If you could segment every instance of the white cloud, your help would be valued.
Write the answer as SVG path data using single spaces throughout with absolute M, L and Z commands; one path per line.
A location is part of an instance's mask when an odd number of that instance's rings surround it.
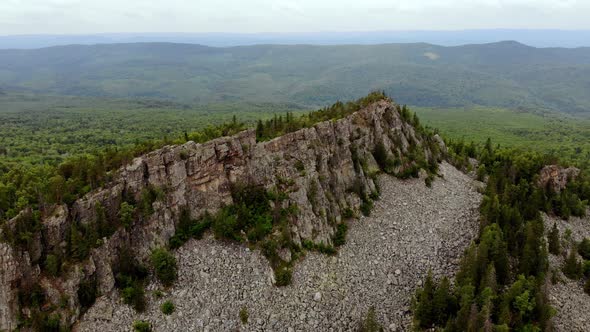
M 0 0 L 0 34 L 35 33 L 141 32 L 146 31 L 179 32 L 263 32 L 276 31 L 280 32 L 342 30 L 403 30 L 495 28 L 544 28 L 589 29 L 590 0 L 364 0 L 216 0 L 54 0 Z

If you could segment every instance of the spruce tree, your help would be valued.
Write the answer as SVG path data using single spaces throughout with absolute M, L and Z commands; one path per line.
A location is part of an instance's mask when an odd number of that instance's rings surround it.
M 559 230 L 558 230 L 555 222 L 552 229 L 549 233 L 548 236 L 549 248 L 549 252 L 552 254 L 557 255 L 561 252 L 560 251 Z
M 435 287 L 432 278 L 432 273 L 429 271 L 423 287 L 419 292 L 418 297 L 417 295 L 418 300 L 417 307 L 415 311 L 415 317 L 420 327 L 427 328 L 432 327 L 434 322 L 434 309 L 433 302 Z
M 578 261 L 576 251 L 572 249 L 564 262 L 564 264 L 562 268 L 563 273 L 569 278 L 575 280 L 580 278 L 582 268 L 580 262 Z

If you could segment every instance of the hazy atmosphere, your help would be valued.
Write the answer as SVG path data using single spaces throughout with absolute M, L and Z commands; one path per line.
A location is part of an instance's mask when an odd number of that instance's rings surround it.
M 3 0 L 0 4 L 0 34 L 65 34 L 117 32 L 274 32 L 400 30 L 439 30 L 513 28 L 589 29 L 590 1 L 582 0 L 371 0 L 366 1 L 348 0 L 253 0 L 249 1 L 237 0 L 216 1 L 170 0 L 166 1 L 142 0 Z
M 589 332 L 590 319 L 590 0 L 0 0 L 0 331 L 45 332 L 301 331 L 392 332 Z

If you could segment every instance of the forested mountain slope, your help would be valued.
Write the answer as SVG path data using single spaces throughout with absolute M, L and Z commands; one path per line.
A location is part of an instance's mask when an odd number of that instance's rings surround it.
M 92 96 L 169 98 L 202 104 L 231 101 L 292 102 L 307 106 L 323 105 L 334 100 L 350 100 L 377 88 L 396 95 L 398 102 L 419 106 L 434 106 L 439 107 L 481 105 L 540 110 L 552 110 L 576 114 L 588 114 L 590 106 L 590 48 L 565 49 L 561 48 L 535 48 L 514 42 L 500 42 L 491 44 L 445 47 L 423 44 L 346 45 L 342 46 L 276 45 L 218 48 L 187 44 L 147 43 L 84 46 L 76 45 L 30 50 L 0 50 L 0 89 L 46 93 Z

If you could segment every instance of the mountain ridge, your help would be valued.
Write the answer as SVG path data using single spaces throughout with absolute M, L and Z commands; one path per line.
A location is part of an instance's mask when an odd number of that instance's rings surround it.
M 17 90 L 40 94 L 99 96 L 107 98 L 159 98 L 203 105 L 228 101 L 281 103 L 292 102 L 312 108 L 338 100 L 355 99 L 373 90 L 382 90 L 397 96 L 399 103 L 429 107 L 486 106 L 529 109 L 537 112 L 550 111 L 582 115 L 590 114 L 590 97 L 585 91 L 590 84 L 590 48 L 570 49 L 538 49 L 511 42 L 493 44 L 445 47 L 423 44 L 396 44 L 352 46 L 274 45 L 219 48 L 186 44 L 124 44 L 58 47 L 38 50 L 0 51 L 0 87 L 7 91 Z

